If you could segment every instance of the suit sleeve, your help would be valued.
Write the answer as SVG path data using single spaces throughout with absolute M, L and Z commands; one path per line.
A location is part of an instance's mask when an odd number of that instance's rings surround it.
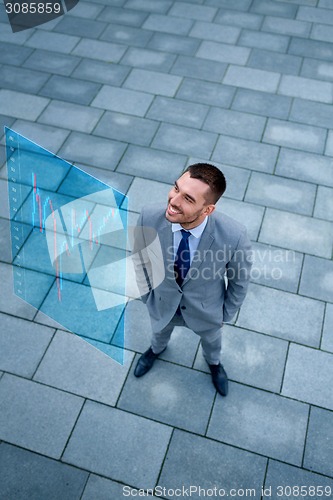
M 226 275 L 228 283 L 223 308 L 223 321 L 227 322 L 231 320 L 241 306 L 245 298 L 250 278 L 250 273 L 252 265 L 252 258 L 251 245 L 247 235 L 246 229 L 244 229 L 240 236 L 236 249 L 226 267 Z
M 143 212 L 141 212 L 135 229 L 134 227 L 132 253 L 132 259 L 134 266 L 136 282 L 143 302 L 146 302 L 152 287 L 152 273 L 151 264 L 147 249 L 147 244 L 144 224 L 143 221 Z

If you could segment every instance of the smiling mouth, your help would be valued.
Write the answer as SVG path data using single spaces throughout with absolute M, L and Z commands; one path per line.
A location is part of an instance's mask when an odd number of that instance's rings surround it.
M 169 203 L 168 208 L 169 215 L 170 214 L 174 215 L 178 214 L 181 214 L 181 212 L 174 209 L 174 207 L 173 209 Z

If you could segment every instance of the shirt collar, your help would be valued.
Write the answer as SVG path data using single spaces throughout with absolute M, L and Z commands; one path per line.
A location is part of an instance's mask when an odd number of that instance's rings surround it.
M 205 217 L 205 218 L 202 223 L 194 228 L 190 229 L 189 232 L 196 238 L 200 238 L 206 226 L 208 221 L 208 217 Z M 182 230 L 184 228 L 178 223 L 172 223 L 172 230 L 173 234 L 174 232 Z

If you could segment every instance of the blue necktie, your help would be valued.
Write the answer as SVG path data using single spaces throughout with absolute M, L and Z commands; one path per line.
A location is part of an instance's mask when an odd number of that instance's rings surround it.
M 190 255 L 189 244 L 188 239 L 191 233 L 183 229 L 181 230 L 182 238 L 179 245 L 176 256 L 174 266 L 177 285 L 181 286 L 183 282 L 190 267 Z

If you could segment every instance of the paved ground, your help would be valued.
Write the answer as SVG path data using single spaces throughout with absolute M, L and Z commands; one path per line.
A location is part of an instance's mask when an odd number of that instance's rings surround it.
M 169 491 L 156 490 L 156 495 L 172 499 L 175 488 L 192 487 L 225 489 L 226 495 L 236 488 L 235 499 L 251 495 L 246 489 L 255 488 L 252 498 L 260 498 L 263 485 L 267 498 L 299 498 L 301 491 L 291 487 L 303 486 L 302 498 L 329 498 L 333 483 L 333 265 L 332 261 L 333 221 L 333 0 L 83 0 L 69 14 L 37 29 L 12 34 L 2 9 L 0 35 L 0 121 L 128 194 L 133 221 L 146 201 L 160 201 L 184 166 L 195 159 L 210 160 L 223 167 L 229 186 L 219 208 L 247 225 L 255 251 L 256 260 L 249 294 L 235 324 L 225 327 L 223 360 L 231 380 L 230 395 L 222 399 L 213 389 L 195 334 L 178 328 L 167 351 L 144 379 L 135 379 L 132 372 L 138 355 L 149 345 L 149 324 L 144 305 L 132 301 L 126 324 L 126 355 L 123 367 L 78 338 L 66 332 L 12 294 L 8 215 L 5 168 L 1 169 L 0 190 L 1 285 L 0 384 L 0 498 L 6 500 L 87 499 L 122 499 L 124 484 L 134 488 L 166 487 Z M 1 161 L 4 165 L 4 146 L 0 146 Z

